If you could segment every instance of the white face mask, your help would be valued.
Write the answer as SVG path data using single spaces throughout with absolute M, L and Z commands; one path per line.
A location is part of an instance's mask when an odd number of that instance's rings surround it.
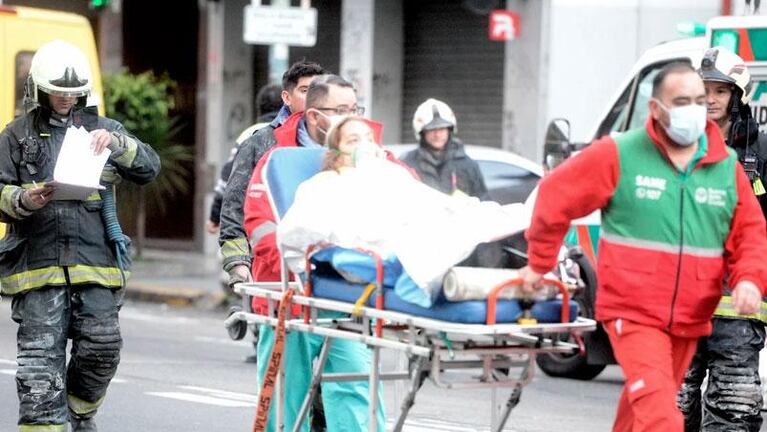
M 692 104 L 676 107 L 669 109 L 656 99 L 656 103 L 669 113 L 670 125 L 664 128 L 671 139 L 677 144 L 684 147 L 689 146 L 696 142 L 705 131 L 707 110 L 706 106 L 696 104 Z
M 323 113 L 323 112 L 319 110 L 314 110 L 318 113 L 329 120 L 330 126 L 327 130 L 318 125 L 317 124 L 317 129 L 327 138 L 328 131 L 331 129 L 343 119 L 348 115 L 340 115 L 336 114 L 332 115 L 327 115 Z
M 372 160 L 376 160 L 382 158 L 383 152 L 380 146 L 371 141 L 362 141 L 356 146 L 352 152 L 352 157 L 353 165 L 356 166 L 364 165 Z

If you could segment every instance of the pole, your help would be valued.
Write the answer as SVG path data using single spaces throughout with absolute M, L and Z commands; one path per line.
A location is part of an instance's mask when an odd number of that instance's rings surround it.
M 288 69 L 289 53 L 289 47 L 285 44 L 274 44 L 269 46 L 269 83 L 281 83 L 283 73 Z M 272 0 L 271 7 L 282 7 L 287 8 L 291 6 L 290 0 Z

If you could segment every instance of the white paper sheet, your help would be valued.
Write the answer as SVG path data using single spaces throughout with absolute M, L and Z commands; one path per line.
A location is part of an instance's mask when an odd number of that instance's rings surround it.
M 54 186 L 55 190 L 51 199 L 56 200 L 83 200 L 90 194 L 96 190 L 105 189 L 99 183 L 102 171 L 112 150 L 106 149 L 99 155 L 95 155 L 91 147 L 92 137 L 83 127 L 70 126 L 67 130 L 54 170 L 52 186 Z

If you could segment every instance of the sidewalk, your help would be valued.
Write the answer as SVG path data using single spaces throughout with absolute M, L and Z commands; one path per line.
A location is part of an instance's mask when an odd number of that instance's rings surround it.
M 177 306 L 191 306 L 207 308 L 213 308 L 223 303 L 225 296 L 220 284 L 220 263 L 214 254 L 207 255 L 197 252 L 156 250 L 157 249 L 145 249 L 143 255 L 140 259 L 134 259 L 131 277 L 127 282 L 126 298 L 135 300 L 157 302 Z

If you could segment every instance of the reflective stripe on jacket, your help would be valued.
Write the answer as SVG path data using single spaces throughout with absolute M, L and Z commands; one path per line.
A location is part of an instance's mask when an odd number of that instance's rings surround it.
M 0 219 L 8 224 L 7 235 L 0 240 L 0 282 L 3 294 L 15 294 L 46 285 L 64 285 L 67 277 L 74 284 L 90 283 L 110 287 L 120 287 L 121 280 L 113 247 L 107 237 L 101 213 L 103 203 L 98 194 L 91 195 L 84 201 L 51 201 L 39 210 L 29 212 L 17 207 L 19 193 L 26 187 L 43 184 L 53 178 L 53 171 L 68 125 L 83 126 L 88 131 L 103 129 L 123 135 L 128 143 L 126 151 L 110 160 L 123 179 L 140 184 L 147 183 L 155 178 L 160 168 L 159 158 L 153 149 L 129 134 L 119 122 L 98 116 L 89 109 L 75 109 L 69 122 L 65 124 L 53 120 L 44 122 L 39 108 L 11 122 L 0 135 Z

